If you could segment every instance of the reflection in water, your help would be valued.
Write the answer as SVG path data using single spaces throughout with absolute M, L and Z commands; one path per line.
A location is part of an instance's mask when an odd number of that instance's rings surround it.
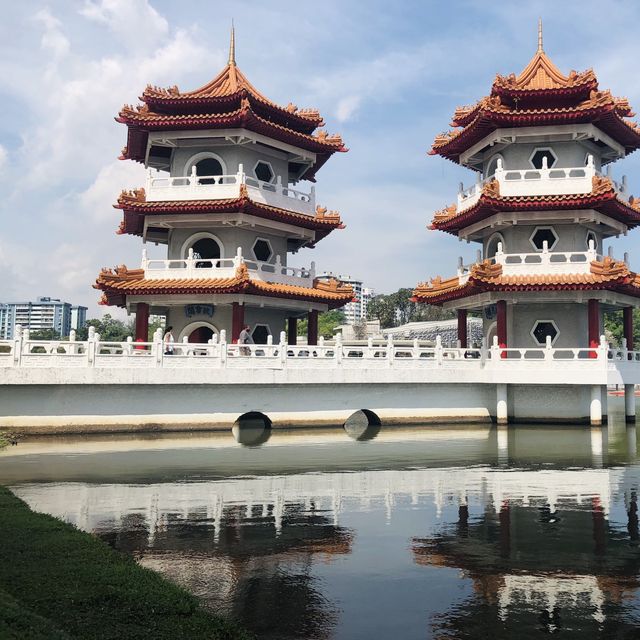
M 187 447 L 176 440 L 130 441 L 126 452 L 110 441 L 43 445 L 36 443 L 0 455 L 0 481 L 11 479 L 14 491 L 34 508 L 52 513 L 94 533 L 194 592 L 210 609 L 238 619 L 262 638 L 527 638 L 556 633 L 563 637 L 632 637 L 640 622 L 638 607 L 640 564 L 637 496 L 640 476 L 634 429 L 570 428 L 382 430 L 363 447 L 358 433 L 308 431 L 284 436 L 276 431 L 258 447 L 240 448 L 234 439 L 189 438 Z M 256 444 L 265 434 L 258 428 L 245 443 Z M 250 432 L 233 433 L 241 443 Z

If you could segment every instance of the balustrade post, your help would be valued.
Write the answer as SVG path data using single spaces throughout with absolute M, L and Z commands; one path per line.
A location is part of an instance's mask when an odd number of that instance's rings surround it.
M 545 348 L 544 359 L 548 361 L 552 360 L 552 339 L 550 335 L 547 335 L 545 339 Z
M 483 368 L 485 364 L 487 359 L 487 341 L 486 337 L 481 338 L 480 357 L 480 363 Z
M 192 246 L 188 250 L 188 254 L 186 260 L 186 275 L 190 278 L 194 277 L 194 271 L 195 265 L 194 252 Z
M 323 357 L 326 355 L 325 340 L 324 336 L 320 336 L 318 340 L 318 344 L 319 348 L 318 352 L 318 356 Z
M 281 331 L 279 337 L 279 351 L 280 359 L 282 366 L 286 366 L 287 362 L 288 353 L 287 336 L 285 331 Z
M 153 347 L 152 347 L 155 352 L 155 357 L 156 367 L 163 367 L 164 351 L 164 345 L 162 333 L 162 329 L 158 328 L 154 333 L 153 338 Z
M 220 359 L 222 367 L 226 367 L 227 361 L 227 341 L 226 330 L 220 330 Z
M 387 363 L 389 367 L 393 366 L 394 354 L 394 341 L 393 334 L 388 334 L 387 339 L 387 346 L 386 344 L 387 352 Z
M 87 358 L 87 366 L 93 366 L 95 358 L 95 335 L 96 337 L 95 327 L 90 326 L 88 332 L 87 346 L 86 350 Z
M 435 358 L 438 365 L 442 365 L 443 361 L 443 354 L 442 339 L 440 335 L 437 335 L 435 343 Z
M 282 196 L 284 191 L 282 182 L 282 178 L 281 175 L 277 175 L 276 178 L 276 193 Z
M 129 335 L 126 340 L 126 349 L 124 350 L 127 355 L 132 355 L 133 351 L 133 338 Z
M 13 342 L 14 340 L 13 349 L 13 366 L 17 367 L 21 366 L 22 359 L 23 343 L 23 330 L 22 326 L 18 324 L 15 328 L 14 333 Z
M 342 362 L 343 357 L 342 348 L 342 333 L 337 333 L 335 337 L 335 352 L 336 362 L 339 366 Z
M 416 360 L 420 359 L 419 358 L 419 342 L 417 338 L 414 338 L 413 343 L 413 358 Z
M 605 335 L 601 335 L 599 340 L 598 349 L 598 356 L 597 354 L 598 359 L 602 359 L 606 365 L 608 357 L 608 344 Z
M 494 335 L 490 349 L 491 355 L 491 360 L 496 363 L 501 357 L 501 349 L 498 341 L 498 337 Z
M 69 340 L 67 349 L 67 353 L 71 355 L 75 354 L 77 350 L 76 346 L 77 345 L 73 344 L 76 340 L 76 330 L 72 329 L 69 334 Z
M 312 211 L 315 211 L 315 204 L 316 200 L 315 185 L 312 185 L 310 191 L 310 202 Z
M 313 260 L 310 264 L 309 276 L 312 281 L 315 280 L 316 274 L 316 264 Z

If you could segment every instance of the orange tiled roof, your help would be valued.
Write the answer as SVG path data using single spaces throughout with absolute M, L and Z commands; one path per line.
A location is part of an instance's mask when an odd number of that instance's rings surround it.
M 143 102 L 168 109 L 175 105 L 188 104 L 194 105 L 205 104 L 213 104 L 217 101 L 228 103 L 243 97 L 247 97 L 253 102 L 278 112 L 280 117 L 305 128 L 315 128 L 324 124 L 322 117 L 317 109 L 301 109 L 290 103 L 284 108 L 270 100 L 255 88 L 237 66 L 234 61 L 230 61 L 214 79 L 194 91 L 181 92 L 177 86 L 162 88 L 148 85 L 140 98 Z
M 585 194 L 576 194 L 533 196 L 500 196 L 499 181 L 494 179 L 484 185 L 479 199 L 474 205 L 458 213 L 456 203 L 435 213 L 429 228 L 433 230 L 440 230 L 456 234 L 462 229 L 479 221 L 486 219 L 499 212 L 524 211 L 537 211 L 551 208 L 565 210 L 591 208 L 599 211 L 633 228 L 640 225 L 640 200 L 632 197 L 627 200 L 622 199 L 617 193 L 611 179 L 604 176 L 594 176 L 592 183 L 592 192 Z
M 129 270 L 124 264 L 113 269 L 103 268 L 93 287 L 103 291 L 102 304 L 124 306 L 127 295 L 198 294 L 246 294 L 320 302 L 328 304 L 329 308 L 339 308 L 353 299 L 353 289 L 348 285 L 341 283 L 334 279 L 327 281 L 315 281 L 312 288 L 270 282 L 252 279 L 246 266 L 242 264 L 237 269 L 233 277 L 220 278 L 148 280 L 144 278 L 144 270 L 138 269 Z
M 590 273 L 572 274 L 503 275 L 501 265 L 485 260 L 472 266 L 467 281 L 461 285 L 458 276 L 446 280 L 436 277 L 429 282 L 419 284 L 414 291 L 412 301 L 424 302 L 436 305 L 488 291 L 530 291 L 553 290 L 600 289 L 617 290 L 640 298 L 640 276 L 630 271 L 625 263 L 606 257 L 601 261 L 591 262 Z
M 625 147 L 628 153 L 640 147 L 640 129 L 636 123 L 624 120 L 634 115 L 627 99 L 613 97 L 610 92 L 598 90 L 598 82 L 592 70 L 579 73 L 572 71 L 567 77 L 560 72 L 540 47 L 530 62 L 519 75 L 497 76 L 491 90 L 491 94 L 472 105 L 456 108 L 452 122 L 454 129 L 437 135 L 430 152 L 458 162 L 460 154 L 497 128 L 504 127 L 534 126 L 555 124 L 594 123 Z
M 162 201 L 147 202 L 145 190 L 122 191 L 114 207 L 124 211 L 124 218 L 118 230 L 119 234 L 143 235 L 145 216 L 173 213 L 186 214 L 203 212 L 212 214 L 242 212 L 259 217 L 284 222 L 316 231 L 316 242 L 328 235 L 334 229 L 345 229 L 338 211 L 330 211 L 318 205 L 313 216 L 271 206 L 252 200 L 245 185 L 241 185 L 239 198 L 215 200 Z

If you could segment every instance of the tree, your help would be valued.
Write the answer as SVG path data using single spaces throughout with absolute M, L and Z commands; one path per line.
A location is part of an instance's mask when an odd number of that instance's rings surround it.
M 30 339 L 37 340 L 59 340 L 61 336 L 56 330 L 51 328 L 36 330 L 29 332 Z
M 322 313 L 320 313 L 318 319 L 318 335 L 328 339 L 333 337 L 336 327 L 345 323 L 346 319 L 344 312 L 340 310 L 332 310 Z M 308 325 L 308 321 L 306 318 L 297 322 L 297 335 L 307 335 Z
M 106 314 L 100 319 L 91 319 L 87 321 L 86 326 L 77 331 L 77 340 L 86 340 L 88 336 L 88 330 L 91 326 L 95 327 L 95 331 L 99 334 L 102 341 L 111 342 L 122 342 L 126 341 L 127 337 L 134 335 L 134 331 L 133 322 L 126 322 L 113 318 L 110 314 Z
M 407 288 L 402 288 L 393 293 L 375 296 L 368 304 L 367 315 L 368 319 L 379 319 L 382 328 L 394 327 L 410 322 L 451 319 L 455 316 L 455 312 L 424 304 L 411 302 L 412 290 Z
M 608 340 L 615 346 L 621 347 L 622 343 L 622 339 L 624 335 L 623 318 L 622 310 L 613 312 L 605 313 L 604 318 L 604 332 Z M 640 348 L 640 310 L 634 308 L 633 313 L 633 326 L 634 348 Z

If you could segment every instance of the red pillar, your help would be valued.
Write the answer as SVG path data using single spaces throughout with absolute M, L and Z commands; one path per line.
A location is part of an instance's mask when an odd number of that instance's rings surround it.
M 497 309 L 497 333 L 498 343 L 501 348 L 506 348 L 508 343 L 507 342 L 507 306 L 505 300 L 499 300 L 496 305 Z M 501 357 L 506 359 L 506 353 L 502 352 Z
M 600 325 L 599 302 L 595 299 L 588 299 L 588 337 L 589 347 L 592 349 L 599 347 L 600 335 Z M 598 354 L 591 352 L 589 355 L 590 358 L 596 358 Z
M 241 331 L 242 331 L 244 324 L 244 305 L 242 305 L 237 302 L 232 302 L 232 324 L 231 343 L 237 343 Z
M 318 310 L 311 310 L 308 315 L 308 328 L 307 341 L 309 345 L 318 345 Z
M 297 318 L 293 317 L 288 317 L 288 345 L 292 346 L 297 344 Z
M 136 311 L 135 330 L 135 337 L 136 341 L 148 342 L 149 304 L 140 302 L 141 303 L 137 303 Z
M 625 307 L 623 310 L 623 323 L 624 337 L 626 340 L 627 345 L 627 349 L 632 350 L 634 349 L 634 343 L 633 320 L 633 307 Z
M 457 312 L 457 331 L 458 339 L 461 344 L 461 348 L 467 348 L 467 342 L 468 338 L 467 333 L 467 309 L 459 309 Z

